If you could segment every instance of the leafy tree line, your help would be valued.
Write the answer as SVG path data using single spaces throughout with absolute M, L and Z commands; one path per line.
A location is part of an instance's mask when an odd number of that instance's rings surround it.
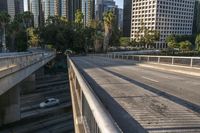
M 155 48 L 156 41 L 159 41 L 160 37 L 160 33 L 156 30 L 152 30 L 147 28 L 143 22 L 141 22 L 141 26 L 137 32 L 134 41 L 133 39 L 131 43 L 130 44 L 130 45 L 138 47 L 147 48 Z
M 166 42 L 170 51 L 172 51 L 174 54 L 174 50 L 180 50 L 184 52 L 185 51 L 189 51 L 193 50 L 200 51 L 200 35 L 195 36 L 191 35 L 192 36 L 186 35 L 182 36 L 178 35 L 171 35 L 166 38 Z M 194 44 L 196 45 L 193 45 Z
M 109 11 L 104 14 L 104 18 L 103 22 L 92 20 L 90 22 L 87 26 L 84 25 L 83 20 L 84 16 L 82 12 L 78 9 L 75 14 L 75 21 L 68 21 L 66 18 L 57 16 L 53 17 L 49 17 L 45 26 L 41 28 L 40 32 L 40 36 L 42 44 L 50 44 L 59 51 L 63 52 L 67 49 L 69 49 L 76 52 L 77 53 L 86 53 L 89 51 L 87 50 L 98 52 L 107 52 L 108 46 L 112 43 L 116 41 L 115 38 L 120 38 L 118 37 L 112 37 L 116 34 L 118 34 L 114 31 L 115 29 L 114 22 L 115 24 L 115 17 L 113 13 L 114 12 Z
M 84 17 L 82 12 L 79 10 L 77 10 L 75 16 L 75 21 L 68 21 L 65 17 L 55 16 L 49 16 L 44 26 L 37 28 L 33 28 L 33 14 L 29 12 L 25 12 L 22 14 L 17 14 L 12 21 L 10 17 L 6 12 L 0 12 L 0 23 L 2 34 L 2 50 L 5 51 L 9 48 L 9 51 L 25 51 L 29 47 L 35 47 L 39 46 L 44 47 L 47 45 L 57 49 L 57 51 L 64 52 L 67 48 L 78 53 L 88 52 L 88 50 L 92 50 L 98 52 L 107 52 L 108 46 L 119 42 L 120 31 L 116 30 L 115 21 L 115 16 L 113 12 L 109 11 L 104 14 L 104 18 L 103 22 L 93 20 L 86 26 L 84 25 L 83 20 Z
M 69 49 L 78 53 L 85 52 L 87 52 L 87 49 L 93 45 L 93 39 L 92 35 L 94 34 L 94 29 L 91 27 L 84 27 L 83 20 L 83 15 L 81 11 L 79 10 L 77 10 L 75 17 L 75 21 L 73 22 L 69 22 L 65 17 L 53 16 L 55 17 L 52 16 L 47 19 L 47 22 L 44 27 L 41 27 L 39 34 L 41 41 L 42 44 L 52 45 L 58 51 L 63 52 L 67 49 Z
M 33 28 L 33 14 L 29 12 L 25 12 L 21 14 L 16 14 L 16 15 L 13 20 L 7 12 L 0 12 L 0 29 L 2 32 L 1 36 L 2 38 L 2 46 L 1 48 L 2 52 L 11 51 L 11 52 L 18 51 L 26 51 L 28 47 L 28 45 L 35 45 L 34 39 L 33 36 L 30 35 L 31 31 L 36 30 L 34 29 Z

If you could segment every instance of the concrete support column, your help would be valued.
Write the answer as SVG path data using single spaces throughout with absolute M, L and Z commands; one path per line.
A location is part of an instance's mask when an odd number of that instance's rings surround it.
M 18 84 L 17 86 L 16 86 L 12 88 L 8 91 L 2 95 L 0 97 L 0 127 L 2 124 L 6 124 L 14 122 L 20 120 L 20 88 Z
M 36 87 L 36 76 L 37 75 L 33 74 L 31 75 L 25 79 L 25 80 L 20 83 L 22 89 L 21 92 L 23 94 L 29 93 L 34 91 Z

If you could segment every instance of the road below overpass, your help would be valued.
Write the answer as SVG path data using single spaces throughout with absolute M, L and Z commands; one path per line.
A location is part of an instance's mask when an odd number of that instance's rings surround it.
M 73 120 L 73 114 L 71 108 L 71 100 L 69 87 L 67 75 L 66 73 L 61 74 L 60 72 L 59 74 L 47 75 L 43 76 L 40 78 L 36 78 L 36 87 L 33 91 L 29 92 L 25 92 L 21 91 L 20 100 L 20 109 L 21 120 L 13 123 L 2 126 L 0 126 L 0 133 L 74 133 Z M 39 104 L 49 98 L 56 98 L 60 100 L 60 104 L 58 105 L 46 108 L 41 108 L 40 109 Z
M 142 67 L 135 65 L 132 61 L 116 60 L 100 57 L 72 57 L 73 61 L 100 99 L 122 130 L 124 133 L 145 132 L 158 133 L 174 133 L 178 132 L 183 133 L 187 133 L 200 132 L 200 77 L 187 75 L 171 72 Z

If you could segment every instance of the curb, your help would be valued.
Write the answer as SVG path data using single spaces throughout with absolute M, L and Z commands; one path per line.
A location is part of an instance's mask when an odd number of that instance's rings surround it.
M 200 77 L 200 71 L 199 73 L 186 71 L 182 70 L 178 70 L 167 68 L 157 67 L 159 66 L 153 66 L 149 64 L 135 64 L 138 66 L 149 68 L 160 70 L 163 70 L 173 72 L 184 74 L 191 75 L 192 76 L 196 76 Z

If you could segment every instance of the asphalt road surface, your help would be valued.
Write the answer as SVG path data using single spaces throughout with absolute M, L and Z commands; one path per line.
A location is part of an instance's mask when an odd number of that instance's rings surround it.
M 73 120 L 73 116 L 71 108 L 71 101 L 68 81 L 67 76 L 67 74 L 59 74 L 61 75 L 56 75 L 46 76 L 39 79 L 37 79 L 37 86 L 35 90 L 31 92 L 24 94 L 22 93 L 20 100 L 21 106 L 21 120 L 17 122 L 1 127 L 0 128 L 0 133 L 73 133 L 74 131 Z M 60 100 L 60 104 L 52 107 L 45 108 L 41 108 L 40 109 L 39 104 L 49 98 L 57 98 Z
M 137 66 L 131 61 L 120 60 L 116 60 L 100 57 L 73 57 L 72 59 L 80 71 L 93 89 L 119 126 L 125 133 L 138 133 L 142 132 L 163 133 L 200 133 L 200 77 L 186 75 L 148 68 Z

